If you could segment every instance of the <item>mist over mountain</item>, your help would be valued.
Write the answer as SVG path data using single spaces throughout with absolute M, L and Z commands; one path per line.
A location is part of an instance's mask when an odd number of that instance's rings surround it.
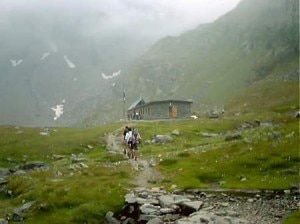
M 187 16 L 183 14 L 178 17 L 174 12 L 185 13 L 183 5 L 180 0 L 169 9 L 167 4 L 133 1 L 116 1 L 110 2 L 89 0 L 84 2 L 78 1 L 60 1 L 42 2 L 34 0 L 27 1 L 3 0 L 0 4 L 0 68 L 0 106 L 1 110 L 0 117 L 0 124 L 11 124 L 31 126 L 63 126 L 80 122 L 87 114 L 91 114 L 97 105 L 102 105 L 99 114 L 104 110 L 108 111 L 112 108 L 109 102 L 114 100 L 117 95 L 121 95 L 124 87 L 121 78 L 126 72 L 127 67 L 142 54 L 156 41 L 167 33 L 175 34 L 183 31 L 192 25 L 191 20 L 196 18 L 198 14 Z M 62 117 L 55 117 L 57 105 L 62 105 Z M 216 15 L 212 15 L 205 20 L 212 20 Z M 223 10 L 218 9 L 214 11 L 217 15 Z M 175 23 L 181 19 L 181 26 Z M 239 0 L 231 0 L 231 5 Z M 111 115 L 105 120 L 112 120 Z M 226 4 L 227 8 L 232 6 Z
M 104 91 L 108 86 L 105 78 L 101 77 L 102 73 L 109 75 L 125 68 L 132 60 L 146 49 L 151 41 L 136 38 L 132 30 L 110 30 L 109 26 L 93 32 L 92 26 L 102 23 L 104 15 L 100 14 L 70 13 L 51 11 L 22 11 L 15 14 L 2 15 L 0 43 L 1 52 L 0 59 L 0 86 L 1 98 L 0 102 L 1 112 L 0 123 L 31 124 L 52 124 L 53 114 L 50 108 L 60 103 L 64 98 L 66 111 L 72 111 L 79 102 Z M 67 118 L 66 123 L 70 122 Z
M 294 0 L 243 0 L 236 8 L 213 23 L 200 25 L 195 29 L 176 37 L 172 36 L 166 37 L 158 42 L 129 69 L 128 73 L 132 76 L 129 80 L 138 80 L 139 85 L 133 87 L 132 82 L 127 82 L 129 96 L 131 101 L 141 94 L 146 101 L 152 100 L 176 98 L 177 99 L 194 99 L 194 110 L 205 110 L 216 107 L 223 107 L 234 97 L 238 96 L 251 86 L 262 80 L 270 77 L 282 68 L 287 68 L 286 74 L 297 84 L 299 73 L 299 2 Z M 283 70 L 280 75 L 284 75 Z
M 124 1 L 116 1 L 106 4 L 89 0 L 86 4 L 54 1 L 52 5 L 45 5 L 36 0 L 34 7 L 24 1 L 22 6 L 1 7 L 0 20 L 0 95 L 0 123 L 30 126 L 65 126 L 77 124 L 84 125 L 101 124 L 123 118 L 123 110 L 141 96 L 146 100 L 181 99 L 193 99 L 195 111 L 216 107 L 222 107 L 256 83 L 269 77 L 281 68 L 287 67 L 287 74 L 293 79 L 299 75 L 298 65 L 299 57 L 299 3 L 295 0 L 242 0 L 235 9 L 215 21 L 208 19 L 206 24 L 201 24 L 187 32 L 188 25 L 179 25 L 180 19 L 187 24 L 189 16 L 175 14 L 184 4 L 173 4 L 178 8 L 174 11 L 163 11 L 163 2 L 152 5 L 148 2 Z M 123 104 L 123 89 L 126 89 L 126 105 Z M 171 15 L 169 23 L 164 23 L 166 14 Z M 194 14 L 190 13 L 191 17 L 198 14 L 196 9 Z M 117 17 L 123 13 L 128 17 Z

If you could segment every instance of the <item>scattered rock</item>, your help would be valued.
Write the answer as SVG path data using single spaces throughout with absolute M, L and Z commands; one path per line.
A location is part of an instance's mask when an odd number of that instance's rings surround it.
M 94 148 L 92 145 L 87 145 L 87 148 L 90 150 Z
M 40 135 L 44 136 L 48 136 L 51 135 L 47 132 L 40 132 Z
M 25 165 L 21 166 L 21 169 L 27 170 L 31 170 L 40 169 L 48 167 L 44 162 L 36 161 L 34 162 L 26 163 Z
M 59 160 L 63 159 L 66 157 L 63 155 L 59 155 L 53 154 L 52 157 L 52 159 Z
M 115 213 L 108 213 L 105 223 L 109 224 L 120 223 L 132 223 L 155 224 L 167 223 L 178 224 L 209 223 L 220 223 L 224 224 L 237 223 L 241 224 L 256 223 L 277 224 L 281 223 L 283 218 L 293 210 L 298 209 L 297 205 L 299 198 L 298 194 L 292 195 L 290 191 L 289 194 L 276 194 L 275 196 L 273 191 L 263 193 L 263 195 L 257 194 L 255 191 L 238 195 L 234 192 L 225 194 L 221 192 L 214 194 L 205 193 L 198 189 L 192 189 L 188 191 L 180 191 L 178 194 L 166 192 L 163 188 L 148 189 L 139 187 L 125 197 L 126 203 L 122 211 Z M 137 203 L 141 198 L 146 202 L 142 204 Z
M 84 164 L 86 163 L 80 162 L 79 164 L 81 168 L 88 168 L 88 165 Z
M 0 178 L 2 178 L 6 177 L 10 175 L 10 173 L 9 169 L 4 168 L 0 168 Z
M 164 222 L 159 218 L 154 218 L 150 220 L 145 224 L 163 224 Z
M 276 140 L 280 140 L 281 136 L 281 133 L 279 132 L 273 132 L 272 134 L 274 139 Z
M 78 163 L 83 162 L 87 160 L 86 158 L 81 157 L 81 155 L 76 155 L 72 154 L 71 157 L 71 161 L 74 163 Z
M 216 112 L 210 112 L 208 115 L 208 117 L 212 119 L 216 119 L 219 118 L 219 114 Z
M 2 218 L 0 218 L 0 224 L 8 224 L 8 221 Z
M 242 139 L 242 138 L 241 134 L 237 133 L 230 133 L 229 135 L 228 133 L 225 137 L 225 141 L 229 141 L 238 140 Z
M 13 221 L 22 222 L 24 221 L 25 217 L 26 214 L 35 203 L 35 201 L 30 201 L 32 202 L 29 202 L 25 204 L 18 208 L 14 209 L 13 216 Z
M 171 134 L 174 135 L 179 136 L 180 135 L 180 131 L 178 130 L 173 130 Z
M 218 137 L 219 135 L 220 134 L 213 133 L 201 132 L 201 135 L 204 137 Z
M 156 135 L 152 141 L 152 143 L 164 144 L 167 143 L 173 142 L 173 138 L 171 136 L 167 135 Z

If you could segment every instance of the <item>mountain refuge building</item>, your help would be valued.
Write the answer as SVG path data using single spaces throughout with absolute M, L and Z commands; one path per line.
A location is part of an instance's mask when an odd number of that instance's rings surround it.
M 187 118 L 191 116 L 191 106 L 193 102 L 192 100 L 172 100 L 152 101 L 147 103 L 141 98 L 136 101 L 128 108 L 127 113 L 127 118 L 130 120 L 134 119 L 135 120 L 144 120 L 167 119 L 176 119 Z

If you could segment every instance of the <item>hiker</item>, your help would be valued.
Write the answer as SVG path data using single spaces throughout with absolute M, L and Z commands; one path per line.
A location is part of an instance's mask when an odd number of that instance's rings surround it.
M 125 136 L 126 146 L 127 154 L 129 157 L 133 155 L 131 154 L 133 154 L 131 149 L 132 139 L 132 130 L 129 126 L 128 131 Z
M 125 139 L 127 132 L 128 134 L 129 128 L 128 126 L 125 126 L 123 133 L 123 153 L 126 154 L 127 150 L 127 144 L 126 137 Z
M 131 148 L 133 155 L 133 157 L 136 161 L 138 157 L 138 148 L 139 148 L 138 146 L 141 142 L 141 137 L 137 129 L 134 129 L 133 131 L 131 143 Z

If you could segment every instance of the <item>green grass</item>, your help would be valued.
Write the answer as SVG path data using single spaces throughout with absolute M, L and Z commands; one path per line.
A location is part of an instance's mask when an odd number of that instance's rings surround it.
M 203 120 L 193 121 L 165 122 L 160 124 L 160 131 L 156 133 L 165 134 L 170 133 L 175 129 L 179 129 L 181 133 L 179 136 L 174 136 L 174 142 L 170 144 L 158 145 L 144 145 L 142 149 L 143 156 L 156 156 L 157 160 L 161 160 L 158 169 L 167 177 L 165 181 L 170 186 L 174 184 L 182 188 L 210 187 L 222 182 L 222 187 L 231 188 L 262 189 L 284 189 L 296 186 L 299 182 L 299 134 L 298 125 L 299 123 L 297 119 L 287 117 L 286 119 L 277 119 L 271 127 L 261 127 L 242 131 L 243 140 L 232 142 L 225 142 L 223 134 L 236 128 L 240 124 L 244 122 L 243 119 L 226 119 L 222 121 Z M 221 134 L 221 137 L 211 138 L 206 138 L 198 134 L 202 131 L 209 131 Z M 281 137 L 278 140 L 273 137 L 273 132 L 279 132 Z M 150 124 L 141 123 L 141 130 Z M 295 134 L 291 137 L 285 137 L 292 133 Z
M 123 198 L 127 190 L 131 185 L 128 180 L 132 178 L 130 168 L 124 163 L 115 163 L 123 160 L 120 155 L 108 155 L 105 145 L 106 143 L 103 137 L 106 133 L 111 132 L 120 127 L 120 124 L 112 124 L 100 128 L 86 129 L 56 128 L 51 128 L 49 137 L 40 135 L 42 129 L 36 128 L 18 128 L 7 126 L 0 127 L 0 131 L 3 138 L 0 139 L 0 167 L 14 168 L 26 162 L 35 161 L 43 161 L 47 163 L 49 168 L 45 170 L 33 171 L 23 175 L 15 175 L 11 176 L 6 188 L 12 192 L 12 197 L 7 197 L 2 192 L 0 199 L 0 217 L 4 217 L 8 214 L 12 214 L 14 208 L 21 206 L 24 202 L 35 201 L 36 203 L 26 217 L 26 223 L 49 223 L 50 221 L 56 223 L 98 223 L 103 220 L 106 212 L 111 210 L 115 211 L 122 207 L 124 202 Z M 83 162 L 89 167 L 81 169 L 78 163 L 75 171 L 69 167 L 76 165 L 70 160 L 71 154 L 80 155 L 88 160 Z M 52 159 L 51 154 L 65 155 L 65 159 L 57 160 Z M 88 149 L 87 145 L 93 146 L 93 149 Z
M 298 208 L 298 210 L 294 212 L 288 217 L 284 220 L 283 224 L 298 224 L 300 220 L 300 211 Z
M 140 150 L 142 159 L 155 158 L 158 163 L 156 167 L 164 179 L 157 185 L 169 188 L 173 185 L 183 189 L 194 188 L 213 188 L 217 187 L 247 189 L 287 189 L 299 185 L 299 121 L 285 112 L 280 117 L 272 112 L 267 116 L 260 113 L 260 121 L 265 122 L 272 122 L 272 125 L 242 130 L 238 129 L 245 121 L 252 121 L 257 117 L 250 114 L 234 117 L 226 116 L 217 120 L 204 119 L 192 120 L 180 120 L 141 122 L 131 122 L 130 125 L 139 129 L 143 139 L 143 143 Z M 11 176 L 6 188 L 12 192 L 12 197 L 8 197 L 4 193 L 0 194 L 0 218 L 12 213 L 13 209 L 29 201 L 37 201 L 26 217 L 26 223 L 49 223 L 49 219 L 55 223 L 95 223 L 103 221 L 106 212 L 119 210 L 124 205 L 124 196 L 130 188 L 134 187 L 132 181 L 135 174 L 121 155 L 108 154 L 106 148 L 105 135 L 110 132 L 114 132 L 121 137 L 125 123 L 117 123 L 101 127 L 85 129 L 60 128 L 50 129 L 50 136 L 40 136 L 41 129 L 33 128 L 17 128 L 6 126 L 0 127 L 0 131 L 5 137 L 0 139 L 0 167 L 14 168 L 23 163 L 37 160 L 46 162 L 49 166 L 48 170 L 33 171 L 23 175 L 17 175 Z M 173 143 L 163 144 L 146 144 L 146 140 L 150 140 L 157 134 L 170 134 L 174 139 Z M 70 159 L 72 154 L 79 154 L 86 159 L 85 163 L 89 168 L 80 168 L 70 169 L 74 164 Z M 226 133 L 239 131 L 244 139 L 236 141 L 225 141 Z M 218 137 L 204 137 L 200 132 L 217 133 Z M 65 155 L 65 159 L 57 160 L 52 159 L 51 154 Z M 179 136 L 171 135 L 173 130 L 179 130 Z M 280 134 L 279 139 L 274 138 L 274 133 Z M 88 149 L 87 145 L 92 145 L 93 149 Z M 288 220 L 298 216 L 293 214 Z

